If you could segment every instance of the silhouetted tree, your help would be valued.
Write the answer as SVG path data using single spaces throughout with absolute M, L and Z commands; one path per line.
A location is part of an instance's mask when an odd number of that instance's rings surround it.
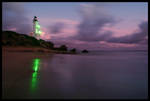
M 54 44 L 52 42 L 48 42 L 47 40 L 47 44 L 48 48 L 53 49 L 54 48 Z
M 62 44 L 59 48 L 60 51 L 67 51 L 67 46 L 63 45 Z
M 76 53 L 76 49 L 74 48 L 69 51 L 75 53 Z

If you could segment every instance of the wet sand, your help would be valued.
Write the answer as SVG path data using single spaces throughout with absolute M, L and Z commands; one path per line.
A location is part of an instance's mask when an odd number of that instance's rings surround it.
M 16 46 L 17 47 L 13 46 L 9 47 L 11 46 L 3 46 L 2 49 L 3 53 L 4 51 L 11 52 L 37 52 L 46 53 L 50 53 L 63 54 L 75 54 L 75 53 L 64 51 L 60 51 L 49 49 L 44 48 L 40 47 L 30 47 Z
M 143 52 L 144 53 L 128 52 L 120 53 L 116 52 L 110 53 L 106 52 L 94 55 L 82 54 L 84 55 L 56 54 L 49 53 L 29 52 L 13 52 L 3 51 L 2 54 L 2 98 L 5 99 L 70 99 L 68 98 L 75 99 L 134 99 L 147 99 L 148 93 L 148 66 L 147 53 Z

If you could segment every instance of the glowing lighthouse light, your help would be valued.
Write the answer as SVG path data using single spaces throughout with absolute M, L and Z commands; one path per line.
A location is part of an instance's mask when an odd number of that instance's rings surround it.
M 38 39 L 39 39 L 41 34 L 42 34 L 42 31 L 40 30 L 40 26 L 36 16 L 34 16 L 33 23 L 33 36 Z

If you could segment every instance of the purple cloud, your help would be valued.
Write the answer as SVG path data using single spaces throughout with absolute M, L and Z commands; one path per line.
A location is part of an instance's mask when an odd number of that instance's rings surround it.
M 51 34 L 57 34 L 61 32 L 65 25 L 65 24 L 61 22 L 58 22 L 54 24 L 49 27 L 50 29 Z
M 3 15 L 2 22 L 3 20 L 2 24 L 3 30 L 10 30 L 14 28 L 16 29 L 16 32 L 27 34 L 31 32 L 32 31 L 32 27 L 30 23 L 28 18 L 26 16 L 27 11 L 24 9 L 22 4 L 18 3 L 3 3 L 2 11 Z
M 125 36 L 117 38 L 113 37 L 108 40 L 107 41 L 107 42 L 120 43 L 128 43 L 126 44 L 133 43 L 144 43 L 144 44 L 148 42 L 146 41 L 148 41 L 146 37 L 148 36 L 148 23 L 149 22 L 146 21 L 142 22 L 139 26 L 140 31 L 138 32 L 133 33 L 130 35 Z
M 99 32 L 102 28 L 103 27 L 107 24 L 113 24 L 117 21 L 114 20 L 114 18 L 102 11 L 100 7 L 95 5 L 89 5 L 87 6 L 87 5 L 85 6 L 80 9 L 80 14 L 81 12 L 82 19 L 80 23 L 77 27 L 78 27 L 78 31 L 77 35 L 72 38 L 74 38 L 78 40 L 85 41 L 102 41 L 107 40 L 110 36 L 111 38 L 112 32 L 108 31 L 110 32 L 101 33 Z

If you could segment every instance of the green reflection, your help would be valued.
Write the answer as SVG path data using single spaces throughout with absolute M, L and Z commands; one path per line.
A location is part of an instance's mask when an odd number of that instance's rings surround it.
M 32 75 L 32 82 L 31 87 L 33 91 L 36 87 L 37 81 L 37 72 L 34 72 Z
M 33 64 L 33 69 L 36 73 L 38 71 L 39 67 L 40 59 L 34 59 Z
M 31 92 L 35 92 L 36 88 L 37 90 L 37 85 L 38 81 L 37 83 L 38 77 L 37 79 L 38 75 L 38 71 L 40 66 L 40 59 L 37 58 L 33 60 L 33 67 L 32 67 L 34 72 L 32 74 L 31 87 Z

